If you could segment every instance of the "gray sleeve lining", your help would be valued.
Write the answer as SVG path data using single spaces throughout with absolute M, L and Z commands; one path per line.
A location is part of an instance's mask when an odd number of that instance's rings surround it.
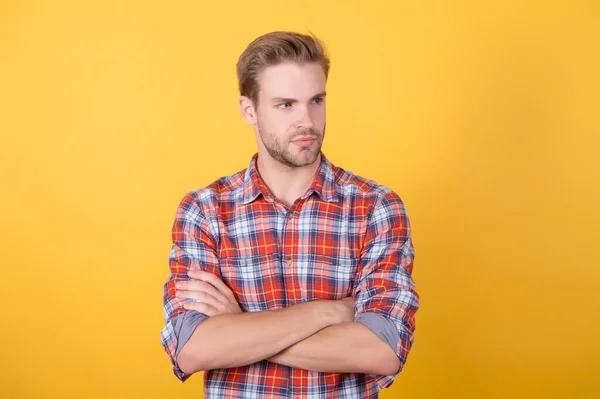
M 204 314 L 194 310 L 189 310 L 175 317 L 172 321 L 175 337 L 176 335 L 178 341 L 175 356 L 176 359 L 180 351 L 190 338 L 198 325 L 209 317 Z
M 397 345 L 400 338 L 400 334 L 393 322 L 378 314 L 371 312 L 365 312 L 360 314 L 356 317 L 355 321 L 363 324 L 369 328 L 384 341 L 397 353 Z

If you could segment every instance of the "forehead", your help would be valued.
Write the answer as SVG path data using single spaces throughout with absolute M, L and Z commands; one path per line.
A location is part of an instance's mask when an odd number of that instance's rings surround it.
M 325 74 L 320 64 L 316 63 L 303 63 L 303 64 L 287 62 L 265 68 L 259 77 L 258 81 L 260 89 L 259 95 L 261 99 L 270 99 L 276 97 L 289 98 L 293 98 L 301 100 L 310 98 L 316 94 L 325 90 L 326 82 Z

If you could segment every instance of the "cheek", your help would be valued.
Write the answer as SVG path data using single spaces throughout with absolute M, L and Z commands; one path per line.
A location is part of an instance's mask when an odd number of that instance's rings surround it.
M 324 105 L 322 106 L 313 108 L 312 115 L 313 119 L 316 120 L 325 120 L 325 107 Z
M 291 118 L 287 115 L 276 115 L 271 119 L 269 121 L 270 130 L 278 136 L 282 136 L 288 133 L 294 133 L 294 127 L 293 118 Z
M 326 119 L 326 116 L 325 107 L 318 107 L 320 108 L 316 108 L 312 114 L 313 121 L 319 125 L 323 125 Z
M 278 131 L 282 125 L 282 121 L 283 117 L 277 113 L 278 112 L 268 111 L 263 111 L 260 115 L 258 119 L 261 126 L 270 131 Z

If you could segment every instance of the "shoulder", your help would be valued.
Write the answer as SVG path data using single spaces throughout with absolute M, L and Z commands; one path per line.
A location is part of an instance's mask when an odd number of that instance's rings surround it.
M 410 225 L 406 207 L 399 194 L 387 186 L 379 183 L 374 180 L 361 176 L 337 166 L 333 166 L 336 188 L 338 193 L 351 210 L 352 209 L 364 215 L 369 225 L 401 224 L 406 226 Z
M 363 198 L 374 205 L 382 205 L 392 203 L 402 203 L 400 196 L 392 189 L 371 179 L 361 176 L 337 166 L 333 166 L 335 181 L 338 191 L 343 196 L 354 196 Z
M 208 185 L 203 187 L 197 188 L 185 194 L 179 205 L 179 209 L 195 209 L 205 216 L 213 215 L 217 212 L 218 208 L 229 205 L 234 206 L 235 202 L 241 198 L 243 191 L 243 185 L 246 172 L 246 168 L 229 176 L 224 176 L 219 178 Z

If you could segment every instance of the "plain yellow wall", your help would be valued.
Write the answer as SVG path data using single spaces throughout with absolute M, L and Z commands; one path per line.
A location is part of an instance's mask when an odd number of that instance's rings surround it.
M 248 42 L 271 30 L 313 31 L 327 43 L 333 61 L 328 88 L 328 127 L 324 150 L 333 163 L 393 188 L 404 199 L 413 225 L 416 254 L 414 274 L 421 300 L 414 346 L 403 373 L 381 398 L 599 398 L 600 356 L 599 158 L 600 140 L 600 7 L 597 1 L 304 1 L 224 1 L 23 1 L 11 0 L 0 4 L 0 122 L 2 303 L 0 394 L 1 398 L 201 398 L 202 378 L 196 375 L 183 385 L 174 376 L 159 339 L 163 323 L 161 289 L 168 275 L 171 224 L 180 199 L 187 192 L 244 168 L 255 150 L 254 134 L 238 113 L 235 62 Z

